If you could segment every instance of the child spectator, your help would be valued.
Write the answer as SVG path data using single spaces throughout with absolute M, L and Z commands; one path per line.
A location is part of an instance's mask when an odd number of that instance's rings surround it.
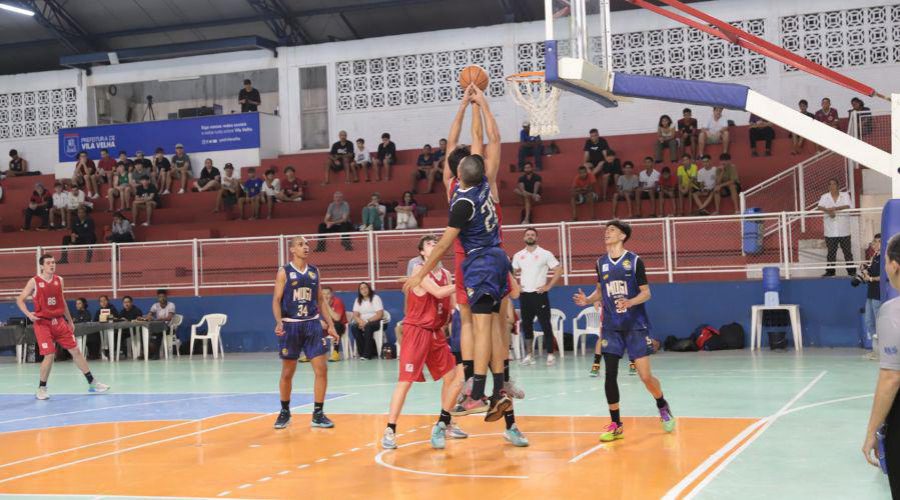
M 243 194 L 238 200 L 239 219 L 244 220 L 244 204 L 250 204 L 250 221 L 255 219 L 259 216 L 260 201 L 262 188 L 264 181 L 257 176 L 255 167 L 248 169 L 248 178 L 243 185 Z
M 377 149 L 375 162 L 376 172 L 376 181 L 382 181 L 382 167 L 384 167 L 386 176 L 386 180 L 391 181 L 391 167 L 397 162 L 396 157 L 396 145 L 391 140 L 390 133 L 384 132 L 381 137 L 382 140 Z
M 402 202 L 395 207 L 394 208 L 396 215 L 396 229 L 414 229 L 418 227 L 416 216 L 417 205 L 412 192 L 408 191 L 403 194 Z
M 581 165 L 578 169 L 578 173 L 573 180 L 571 194 L 572 221 L 577 221 L 577 205 L 588 203 L 590 207 L 590 216 L 591 220 L 595 219 L 595 204 L 599 195 L 593 190 L 597 180 L 585 165 Z
M 380 194 L 376 192 L 371 195 L 370 202 L 362 209 L 362 225 L 361 230 L 366 231 L 381 230 L 383 226 L 383 218 L 386 212 L 386 207 L 380 203 Z
M 697 154 L 696 147 L 698 140 L 699 130 L 697 120 L 692 117 L 692 112 L 690 108 L 684 108 L 682 118 L 678 120 L 677 125 L 678 137 L 682 156 L 690 145 L 691 153 L 691 157 Z
M 732 162 L 729 154 L 724 153 L 719 156 L 720 166 L 717 170 L 718 176 L 716 190 L 718 196 L 723 197 L 729 196 L 732 201 L 735 215 L 740 212 L 740 206 L 738 198 L 741 188 L 737 168 Z
M 654 169 L 654 159 L 648 156 L 644 158 L 644 169 L 638 174 L 639 182 L 639 191 L 636 197 L 637 213 L 638 217 L 642 217 L 642 204 L 645 197 L 649 199 L 653 218 L 657 216 L 656 197 L 659 187 L 660 173 Z
M 52 196 L 52 204 L 49 210 L 49 223 L 50 229 L 54 229 L 58 226 L 55 225 L 55 216 L 58 215 L 60 222 L 59 227 L 64 228 L 67 226 L 68 193 L 64 190 L 64 186 L 59 182 L 54 183 L 54 192 Z
M 136 190 L 139 184 L 140 177 L 134 178 L 127 170 L 124 162 L 119 162 L 116 166 L 114 173 L 110 178 L 110 186 L 107 193 L 108 205 L 108 213 L 113 211 L 116 198 L 120 199 L 120 206 L 119 210 L 125 210 L 130 208 L 130 201 L 132 190 Z
M 696 187 L 696 181 L 698 169 L 697 165 L 692 163 L 690 155 L 684 154 L 676 172 L 678 183 L 678 207 L 677 212 L 687 214 L 692 213 L 692 194 Z M 688 202 L 688 210 L 684 211 L 683 202 L 686 198 Z
M 617 218 L 617 204 L 620 199 L 624 200 L 627 205 L 628 218 L 632 218 L 633 214 L 633 210 L 632 206 L 639 184 L 639 180 L 638 176 L 634 174 L 632 161 L 627 161 L 623 164 L 622 173 L 616 180 L 616 184 L 618 189 L 613 198 L 612 204 L 613 218 Z
M 371 154 L 366 147 L 363 137 L 356 140 L 356 147 L 353 161 L 351 165 L 355 172 L 356 179 L 360 180 L 360 171 L 365 168 L 366 176 L 366 182 L 371 182 L 371 173 L 372 165 Z
M 267 219 L 272 219 L 273 209 L 276 199 L 282 192 L 280 181 L 279 179 L 275 177 L 275 172 L 274 168 L 270 168 L 265 173 L 265 179 L 261 187 L 262 195 L 261 203 L 265 203 L 267 208 Z
M 697 184 L 698 188 L 692 195 L 693 200 L 696 204 L 700 215 L 718 215 L 720 199 L 716 190 L 718 175 L 717 169 L 712 166 L 710 155 L 704 155 L 701 159 L 702 168 L 697 173 Z M 715 206 L 715 210 L 711 214 L 705 209 L 712 202 Z
M 663 167 L 660 173 L 659 188 L 659 203 L 658 212 L 660 215 L 665 213 L 667 217 L 680 215 L 680 203 L 676 206 L 676 200 L 680 199 L 678 192 L 678 182 L 676 176 L 672 175 L 671 171 L 669 167 Z M 667 198 L 672 201 L 672 212 L 665 212 L 664 207 L 664 200 Z
M 667 115 L 662 115 L 659 120 L 657 131 L 657 139 L 655 145 L 655 163 L 662 163 L 663 159 L 663 151 L 668 148 L 669 152 L 670 162 L 675 163 L 675 159 L 678 154 L 678 141 L 676 137 L 677 131 L 674 126 L 671 118 Z

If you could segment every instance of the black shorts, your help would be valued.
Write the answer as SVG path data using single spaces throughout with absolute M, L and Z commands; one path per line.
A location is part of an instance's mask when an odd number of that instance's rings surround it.
M 417 180 L 423 180 L 428 178 L 428 174 L 427 171 L 421 169 L 421 167 L 418 167 L 415 174 Z
M 722 196 L 729 196 L 731 195 L 731 191 L 729 187 L 723 187 L 720 192 Z M 740 183 L 735 183 L 735 194 L 740 194 L 741 190 L 741 188 Z
M 339 159 L 330 159 L 329 168 L 333 171 L 341 171 L 344 169 L 344 165 L 342 159 L 338 158 Z

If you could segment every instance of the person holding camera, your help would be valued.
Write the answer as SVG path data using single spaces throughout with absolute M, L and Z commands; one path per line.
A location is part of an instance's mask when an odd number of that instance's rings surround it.
M 855 287 L 866 282 L 867 290 L 867 296 L 865 304 L 865 323 L 866 333 L 872 340 L 872 351 L 868 355 L 869 359 L 878 359 L 876 320 L 881 305 L 880 282 L 881 254 L 881 234 L 877 233 L 869 245 L 870 261 L 861 265 L 857 274 L 850 283 Z

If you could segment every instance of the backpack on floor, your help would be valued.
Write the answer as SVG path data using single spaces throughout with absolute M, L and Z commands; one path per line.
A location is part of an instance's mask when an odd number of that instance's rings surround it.
M 743 349 L 745 345 L 745 332 L 742 326 L 735 322 L 724 325 L 720 328 L 720 336 L 726 345 L 725 349 Z
M 702 324 L 695 329 L 691 336 L 699 350 L 704 350 L 707 342 L 713 337 L 719 337 L 719 331 L 707 324 Z
M 690 338 L 679 339 L 673 336 L 668 336 L 664 341 L 665 350 L 675 352 L 693 352 L 697 350 L 695 342 Z

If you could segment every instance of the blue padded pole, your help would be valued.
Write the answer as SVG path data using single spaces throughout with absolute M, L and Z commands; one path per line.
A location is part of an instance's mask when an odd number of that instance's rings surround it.
M 618 72 L 614 73 L 612 93 L 616 95 L 666 101 L 670 101 L 711 106 L 719 106 L 730 109 L 745 110 L 749 88 L 743 85 L 679 79 L 674 78 L 628 74 Z

